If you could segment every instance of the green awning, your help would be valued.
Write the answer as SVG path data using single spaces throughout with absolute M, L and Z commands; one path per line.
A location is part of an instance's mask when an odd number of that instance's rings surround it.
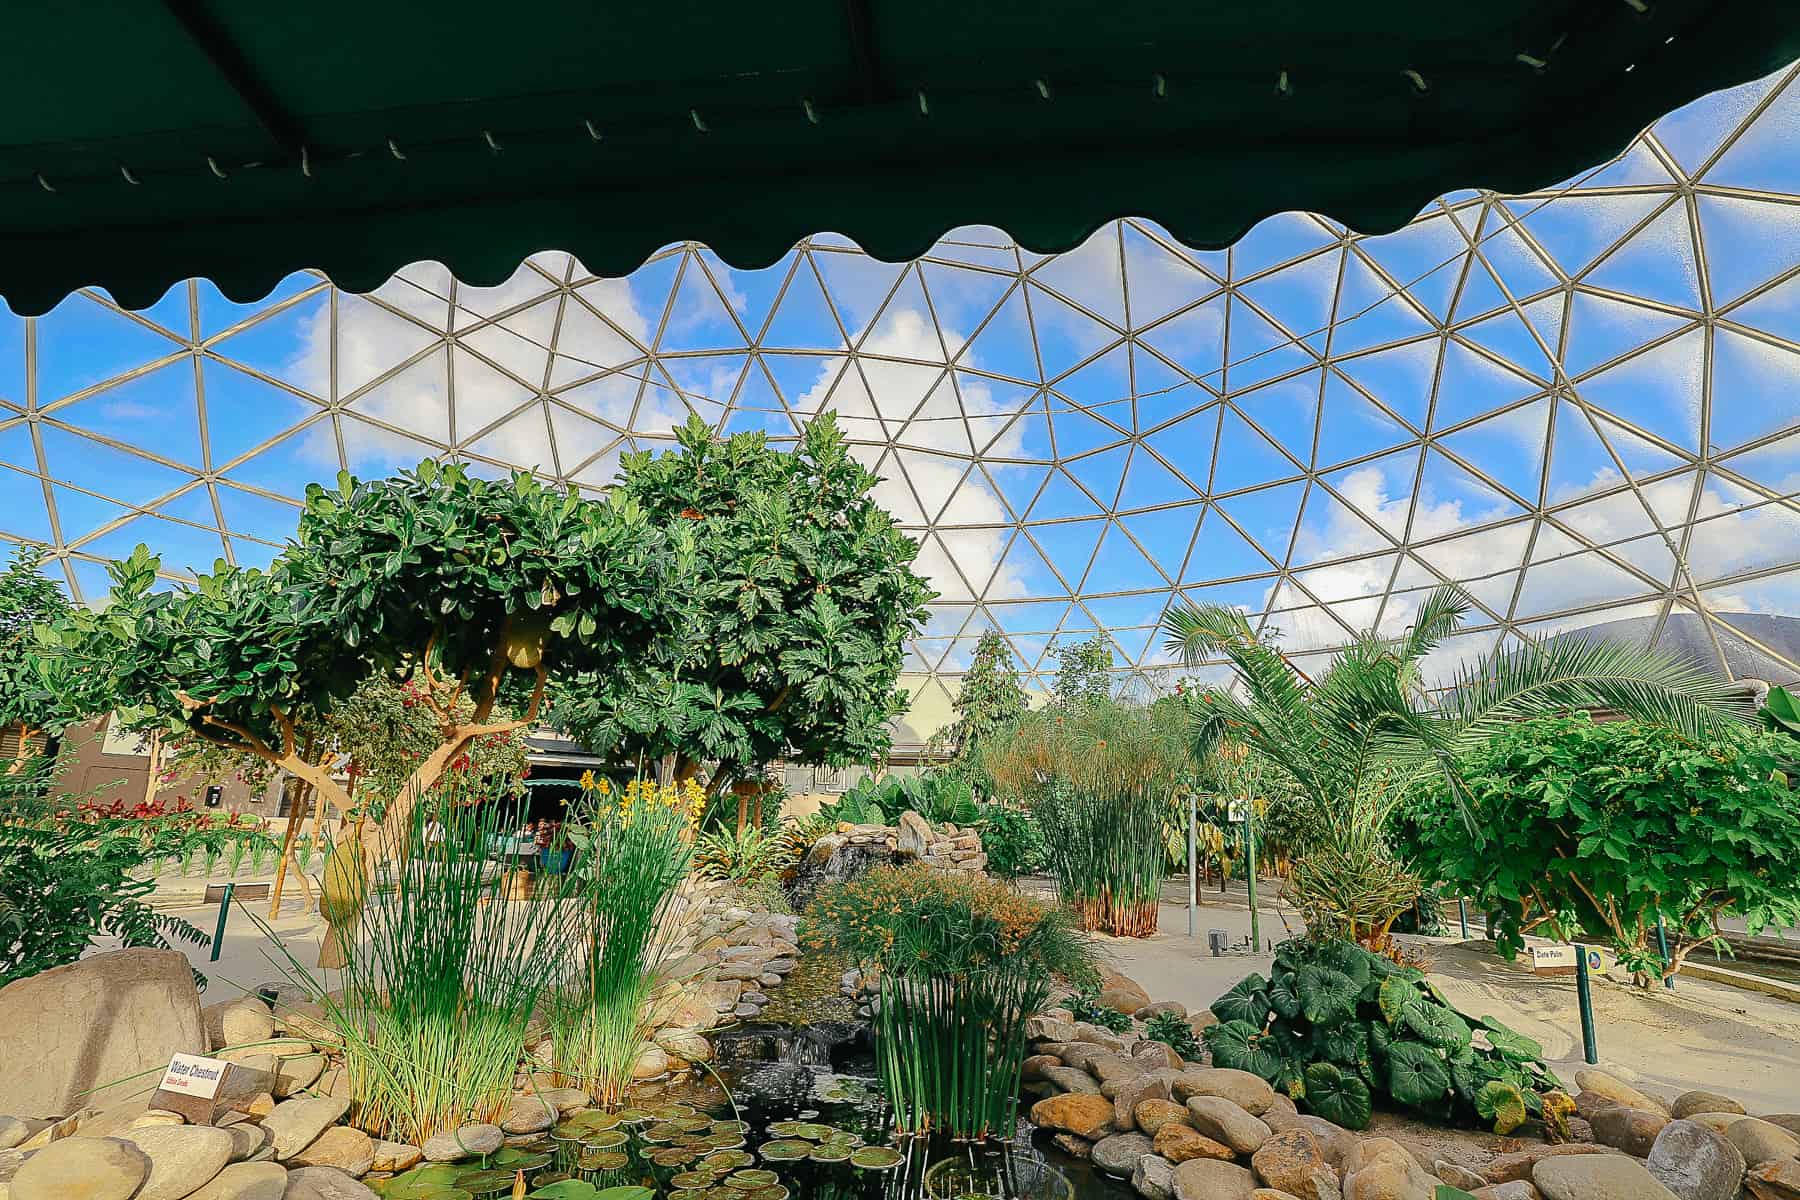
M 1517 192 L 1552 184 L 1612 155 L 1652 119 L 1706 92 L 1754 78 L 1800 56 L 1800 4 L 1787 0 L 1316 0 L 982 3 L 959 0 L 784 0 L 780 3 L 376 3 L 195 0 L 83 5 L 26 0 L 0 14 L 10 67 L 0 82 L 0 292 L 17 312 L 41 313 L 78 286 L 102 286 L 130 307 L 151 304 L 176 280 L 205 275 L 234 300 L 257 299 L 293 270 L 318 266 L 346 289 L 370 290 L 410 261 L 441 260 L 467 282 L 500 282 L 532 251 L 564 248 L 599 273 L 625 273 L 666 243 L 699 239 L 738 267 L 767 265 L 807 234 L 840 232 L 884 259 L 912 257 L 956 225 L 998 225 L 1034 251 L 1063 251 L 1118 215 L 1148 216 L 1197 248 L 1224 246 L 1271 212 L 1310 208 L 1365 232 L 1395 229 L 1435 196 L 1466 186 Z

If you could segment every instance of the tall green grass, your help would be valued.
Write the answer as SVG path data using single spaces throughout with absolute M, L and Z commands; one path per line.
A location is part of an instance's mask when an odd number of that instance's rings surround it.
M 1083 928 L 1121 936 L 1151 937 L 1156 931 L 1164 865 L 1164 834 L 1167 798 L 1144 784 L 1078 787 L 1067 783 L 1045 791 L 1031 807 L 1045 835 L 1050 865 L 1064 902 L 1074 909 Z

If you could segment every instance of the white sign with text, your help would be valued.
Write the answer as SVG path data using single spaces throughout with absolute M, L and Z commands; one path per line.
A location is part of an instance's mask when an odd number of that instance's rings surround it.
M 224 1073 L 230 1064 L 222 1060 L 177 1052 L 173 1057 L 159 1085 L 159 1090 L 204 1099 L 211 1099 L 216 1096 Z

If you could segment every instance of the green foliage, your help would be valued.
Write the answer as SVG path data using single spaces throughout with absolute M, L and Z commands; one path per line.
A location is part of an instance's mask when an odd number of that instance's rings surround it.
M 1052 694 L 1052 707 L 1064 710 L 1073 710 L 1105 702 L 1112 697 L 1112 652 L 1109 642 L 1102 634 L 1083 641 L 1061 643 L 1055 649 L 1058 671 Z
M 42 573 L 47 548 L 23 544 L 13 549 L 4 571 L 0 571 L 0 726 L 23 725 L 32 730 L 60 725 L 55 700 L 37 670 L 34 627 L 54 622 L 67 614 L 72 606 L 59 585 Z
M 697 416 L 677 431 L 680 453 L 626 455 L 615 497 L 657 525 L 679 530 L 694 550 L 681 580 L 683 599 L 679 636 L 638 646 L 617 668 L 591 677 L 557 704 L 558 723 L 588 743 L 629 762 L 675 754 L 717 761 L 723 776 L 742 777 L 770 761 L 841 764 L 878 758 L 889 745 L 888 721 L 907 709 L 906 694 L 897 688 L 905 637 L 919 629 L 931 591 L 911 567 L 919 548 L 870 496 L 877 478 L 850 454 L 832 414 L 813 420 L 792 452 L 774 449 L 760 433 L 744 433 L 719 443 Z
M 854 784 L 835 802 L 824 807 L 833 820 L 857 824 L 895 825 L 904 811 L 913 811 L 932 824 L 974 825 L 981 817 L 981 809 L 976 805 L 970 783 L 962 773 L 953 769 L 937 769 L 915 776 L 892 773 L 865 776 Z
M 1444 784 L 1418 790 L 1397 827 L 1402 845 L 1423 871 L 1474 898 L 1484 911 L 1493 912 L 1502 949 L 1518 950 L 1525 930 L 1546 925 L 1561 939 L 1576 933 L 1560 914 L 1572 911 L 1580 928 L 1607 936 L 1623 954 L 1635 954 L 1646 964 L 1642 982 L 1666 969 L 1652 951 L 1657 913 L 1664 914 L 1672 944 L 1671 974 L 1694 946 L 1708 942 L 1725 914 L 1741 916 L 1752 931 L 1800 922 L 1800 883 L 1792 867 L 1800 858 L 1800 800 L 1781 768 L 1788 741 L 1783 734 L 1730 726 L 1700 740 L 1634 721 L 1593 722 L 1585 713 L 1523 722 L 1468 753 L 1458 762 L 1464 793 L 1455 797 Z M 1468 838 L 1457 816 L 1466 807 L 1480 838 Z
M 1013 879 L 1044 870 L 1049 863 L 1049 851 L 1041 827 L 1029 811 L 1000 804 L 989 804 L 981 807 L 976 825 L 980 834 L 989 872 L 1002 878 Z
M 1162 1012 L 1147 1018 L 1144 1024 L 1143 1037 L 1148 1040 L 1159 1041 L 1169 1046 L 1184 1060 L 1192 1062 L 1200 1061 L 1203 1047 L 1194 1030 L 1187 1020 L 1173 1012 Z
M 794 862 L 793 853 L 783 839 L 781 832 L 747 823 L 742 829 L 727 827 L 700 836 L 696 842 L 693 858 L 694 873 L 702 878 L 724 880 L 743 885 L 773 879 Z
M 1220 1022 L 1202 1033 L 1215 1065 L 1251 1071 L 1283 1090 L 1309 1110 L 1347 1128 L 1366 1128 L 1374 1098 L 1382 1095 L 1429 1118 L 1467 1124 L 1480 1118 L 1504 1133 L 1518 1126 L 1510 1097 L 1534 1115 L 1545 1110 L 1545 1095 L 1561 1085 L 1540 1060 L 1541 1047 L 1490 1018 L 1474 1021 L 1449 1006 L 1418 972 L 1342 940 L 1322 942 L 1289 941 L 1279 946 L 1270 981 L 1251 973 L 1211 1005 Z
M 990 629 L 979 637 L 970 665 L 954 703 L 955 720 L 932 739 L 943 746 L 959 768 L 978 771 L 984 745 L 999 736 L 1028 711 L 1028 700 L 1004 636 Z
M 1786 688 L 1778 686 L 1771 688 L 1764 705 L 1758 712 L 1767 729 L 1786 733 L 1791 738 L 1800 739 L 1800 703 Z
M 1088 988 L 1070 995 L 1063 1003 L 1068 1008 L 1075 1020 L 1095 1025 L 1114 1032 L 1122 1032 L 1132 1027 L 1132 1020 L 1130 1016 L 1099 1002 L 1097 988 Z
M 1277 634 L 1255 631 L 1241 611 L 1220 606 L 1176 608 L 1163 617 L 1168 650 L 1194 666 L 1220 655 L 1231 663 L 1245 697 L 1221 690 L 1195 697 L 1195 734 L 1204 746 L 1229 737 L 1263 756 L 1281 772 L 1306 831 L 1290 888 L 1311 931 L 1380 945 L 1391 923 L 1418 891 L 1387 845 L 1388 818 L 1409 787 L 1421 778 L 1439 778 L 1450 793 L 1460 791 L 1454 761 L 1521 720 L 1591 706 L 1604 706 L 1696 735 L 1726 725 L 1723 685 L 1696 666 L 1649 650 L 1608 642 L 1556 638 L 1465 669 L 1434 707 L 1421 704 L 1421 662 L 1456 633 L 1475 602 L 1457 587 L 1441 587 L 1423 599 L 1412 625 L 1396 639 L 1369 632 L 1358 635 L 1323 672 L 1304 677 L 1274 645 Z M 1502 857 L 1461 811 L 1443 825 L 1446 836 L 1463 836 L 1470 851 L 1494 859 Z

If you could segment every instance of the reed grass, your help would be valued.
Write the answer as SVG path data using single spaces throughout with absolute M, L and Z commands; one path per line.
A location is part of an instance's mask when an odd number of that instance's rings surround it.
M 1073 909 L 1082 928 L 1119 936 L 1148 937 L 1156 933 L 1164 865 L 1165 799 L 1149 786 L 1140 784 L 1104 790 L 1081 790 L 1072 785 L 1047 790 L 1031 807 L 1047 838 L 1050 865 L 1064 903 Z

